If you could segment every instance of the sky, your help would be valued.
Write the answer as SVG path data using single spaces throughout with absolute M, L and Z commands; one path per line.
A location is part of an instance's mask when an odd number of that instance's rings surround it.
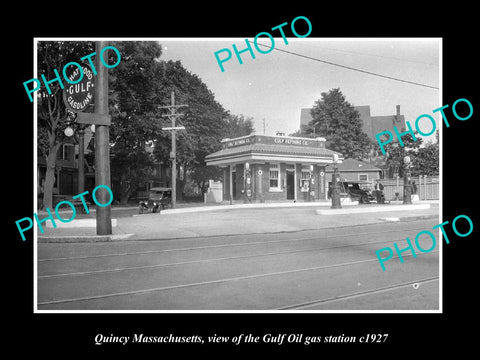
M 311 108 L 321 97 L 321 93 L 338 87 L 353 106 L 370 105 L 371 116 L 395 115 L 396 105 L 400 105 L 402 114 L 413 127 L 417 117 L 423 114 L 429 114 L 435 119 L 437 128 L 441 119 L 439 113 L 432 114 L 433 110 L 443 105 L 441 101 L 441 39 L 435 38 L 287 38 L 288 44 L 281 37 L 273 39 L 275 49 L 265 54 L 259 53 L 252 43 L 255 59 L 247 51 L 241 54 L 243 65 L 238 62 L 232 47 L 234 43 L 240 51 L 246 48 L 245 38 L 217 38 L 191 39 L 173 38 L 157 39 L 162 46 L 162 60 L 179 60 L 187 70 L 199 76 L 214 94 L 217 101 L 232 114 L 253 117 L 257 133 L 263 133 L 263 119 L 265 119 L 265 131 L 267 135 L 280 131 L 289 134 L 299 129 L 301 108 Z M 345 66 L 438 88 L 420 86 L 363 73 L 282 52 L 277 49 L 295 53 Z M 226 48 L 232 52 L 231 59 L 223 63 L 225 71 L 221 71 L 214 53 Z M 427 118 L 423 118 L 418 124 L 424 133 L 429 133 L 433 126 Z M 258 47 L 266 52 L 271 46 L 271 41 L 264 36 L 258 38 L 258 43 L 269 47 Z M 222 52 L 219 57 L 226 57 L 228 52 Z

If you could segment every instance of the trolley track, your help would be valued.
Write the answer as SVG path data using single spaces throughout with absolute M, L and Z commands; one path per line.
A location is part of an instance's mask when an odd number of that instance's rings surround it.
M 332 303 L 342 301 L 353 299 L 360 297 L 369 295 L 382 293 L 399 289 L 412 286 L 418 285 L 438 281 L 440 276 L 432 276 L 432 277 L 414 280 L 397 284 L 356 292 L 337 296 L 318 299 L 302 303 L 293 304 L 277 308 L 276 310 L 296 310 L 307 309 L 310 307 L 322 304 Z
M 255 241 L 250 241 L 235 243 L 226 243 L 220 244 L 199 246 L 176 248 L 171 248 L 156 250 L 126 252 L 110 253 L 80 256 L 62 257 L 52 258 L 36 259 L 39 263 L 51 261 L 58 261 L 84 259 L 109 257 L 118 256 L 125 256 L 151 254 L 172 252 L 177 251 L 186 251 L 233 247 L 270 244 L 301 241 L 316 240 L 320 241 L 335 238 L 357 237 L 365 235 L 390 234 L 393 232 L 400 232 L 404 233 L 403 229 L 396 230 L 387 230 L 371 232 L 356 233 L 325 236 L 320 237 L 318 236 L 313 236 L 298 238 L 293 238 L 275 240 Z M 178 242 L 177 238 L 170 240 L 159 240 L 160 244 L 163 244 L 167 242 Z M 423 227 L 408 229 L 410 230 L 423 230 L 426 228 Z M 198 242 L 198 239 L 192 239 L 194 240 Z M 153 241 L 149 240 L 150 244 Z
M 38 279 L 69 276 L 78 276 L 96 274 L 113 272 L 141 270 L 145 269 L 197 264 L 216 262 L 261 257 L 292 254 L 315 251 L 317 252 L 326 251 L 334 249 L 349 248 L 366 246 L 370 245 L 390 243 L 399 241 L 404 239 L 390 239 L 384 240 L 352 244 L 324 247 L 313 247 L 305 249 L 285 251 L 265 252 L 254 254 L 204 259 L 178 262 L 146 265 L 140 266 L 115 268 L 89 271 L 88 271 L 42 275 L 38 275 Z M 186 249 L 173 249 L 167 250 L 164 252 L 177 251 L 183 251 Z M 127 254 L 123 255 L 112 255 L 115 256 L 122 256 L 139 255 L 137 254 Z M 205 249 L 210 247 L 193 248 L 192 250 Z M 165 251 L 155 251 L 154 253 L 161 253 Z M 152 255 L 152 251 L 147 253 Z M 103 255 L 102 257 L 109 256 L 107 255 Z M 259 245 L 263 243 L 255 243 Z M 139 253 L 143 255 L 144 253 Z
M 342 234 L 340 230 L 327 234 L 321 233 L 300 237 L 282 234 L 285 238 L 273 238 L 274 234 L 238 237 L 232 243 L 218 238 L 212 243 L 208 238 L 196 239 L 168 240 L 128 243 L 102 244 L 103 254 L 82 254 L 78 256 L 47 256 L 38 260 L 37 297 L 38 310 L 53 309 L 119 309 L 136 308 L 167 309 L 202 309 L 213 303 L 213 309 L 226 309 L 231 301 L 238 305 L 238 309 L 252 308 L 278 311 L 289 310 L 306 310 L 376 295 L 393 293 L 416 283 L 426 283 L 438 280 L 438 251 L 432 251 L 408 262 L 408 266 L 398 261 L 398 256 L 392 258 L 388 274 L 382 272 L 376 263 L 375 251 L 384 246 L 392 246 L 393 241 L 401 245 L 408 232 L 423 230 L 426 226 L 411 228 L 392 226 L 388 229 Z M 80 247 L 95 251 L 96 245 Z M 412 257 L 412 254 L 403 253 L 402 258 Z M 222 303 L 222 296 L 227 296 L 226 303 Z M 232 300 L 232 294 L 241 295 Z M 357 288 L 356 281 L 363 284 Z M 265 302 L 262 306 L 255 302 Z M 130 249 L 136 245 L 138 250 Z M 396 233 L 398 238 L 392 238 Z
M 304 268 L 299 268 L 282 271 L 280 271 L 241 276 L 222 278 L 213 280 L 203 281 L 167 286 L 140 289 L 136 290 L 90 296 L 61 299 L 37 302 L 39 306 L 57 304 L 77 302 L 104 299 L 115 297 L 129 296 L 150 293 L 164 292 L 173 290 L 205 286 L 233 282 L 254 280 L 256 279 L 302 273 L 332 269 L 370 263 L 378 261 L 375 257 L 374 259 L 368 259 L 323 265 Z M 349 297 L 357 296 L 361 293 L 338 296 L 334 298 L 321 299 L 311 302 L 291 305 L 278 310 L 285 310 L 290 307 L 303 307 L 323 302 L 343 299 Z M 405 286 L 405 283 L 385 287 L 385 289 L 392 289 Z M 380 288 L 364 292 L 364 294 L 384 289 Z M 403 258 L 411 257 L 411 254 L 402 254 Z M 425 255 L 429 256 L 439 252 L 433 251 Z M 407 283 L 411 283 L 422 282 L 422 280 L 414 280 Z M 439 276 L 434 276 L 430 279 L 437 278 Z

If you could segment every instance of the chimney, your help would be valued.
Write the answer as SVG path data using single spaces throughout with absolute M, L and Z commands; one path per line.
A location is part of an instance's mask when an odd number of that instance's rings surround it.
M 400 105 L 396 105 L 396 116 L 400 116 Z

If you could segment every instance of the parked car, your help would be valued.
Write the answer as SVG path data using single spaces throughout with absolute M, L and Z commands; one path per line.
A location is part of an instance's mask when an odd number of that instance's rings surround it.
M 372 184 L 367 181 L 357 181 L 345 180 L 339 182 L 340 190 L 340 197 L 350 197 L 350 199 L 354 201 L 358 201 L 362 204 L 367 204 L 372 201 L 376 201 L 376 198 L 372 194 L 371 188 Z M 331 183 L 330 181 L 328 196 L 331 197 Z
M 154 187 L 150 189 L 148 199 L 145 201 L 139 201 L 139 213 L 141 214 L 147 212 L 151 212 L 155 213 L 160 211 L 166 208 L 171 207 L 171 188 L 161 187 Z

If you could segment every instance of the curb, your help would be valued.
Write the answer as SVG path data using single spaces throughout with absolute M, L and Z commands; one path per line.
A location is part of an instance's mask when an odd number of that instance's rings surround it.
M 116 235 L 84 235 L 62 236 L 37 236 L 37 243 L 82 243 L 103 242 L 118 241 L 125 240 L 134 235 L 135 234 L 120 234 Z
M 390 222 L 404 222 L 420 220 L 437 219 L 439 218 L 439 214 L 432 214 L 428 215 L 411 216 L 399 217 L 383 217 L 377 218 L 380 220 Z
M 87 219 L 75 219 L 67 223 L 61 222 L 55 222 L 55 227 L 48 223 L 44 223 L 46 228 L 52 227 L 50 228 L 95 228 L 96 226 L 96 220 L 95 218 L 91 219 L 89 218 Z M 116 227 L 117 225 L 117 219 L 112 217 L 111 222 L 112 227 Z
M 430 209 L 430 204 L 425 204 L 399 205 L 390 205 L 370 207 L 353 208 L 329 209 L 316 209 L 315 211 L 317 215 L 332 215 L 355 214 L 368 213 L 384 211 L 402 211 L 421 210 Z
M 131 210 L 138 209 L 138 206 L 124 206 L 126 207 L 120 206 L 112 206 L 110 211 L 116 212 L 114 211 Z M 73 210 L 67 210 L 63 209 L 58 211 L 59 214 L 71 214 Z M 44 210 L 40 210 L 36 211 L 37 215 L 48 215 L 48 213 Z M 93 207 L 89 208 L 89 213 L 95 214 L 96 212 L 96 207 Z M 80 214 L 82 214 L 81 211 Z
M 227 210 L 244 209 L 253 209 L 276 208 L 301 207 L 320 207 L 331 206 L 331 202 L 290 202 L 288 203 L 252 203 L 244 204 L 224 205 L 210 206 L 188 207 L 184 208 L 170 209 L 163 210 L 158 214 L 163 215 L 198 212 L 215 211 Z M 342 203 L 342 206 L 356 206 L 359 204 L 358 201 L 353 201 L 351 202 L 346 202 Z M 132 216 L 140 216 L 138 213 Z

